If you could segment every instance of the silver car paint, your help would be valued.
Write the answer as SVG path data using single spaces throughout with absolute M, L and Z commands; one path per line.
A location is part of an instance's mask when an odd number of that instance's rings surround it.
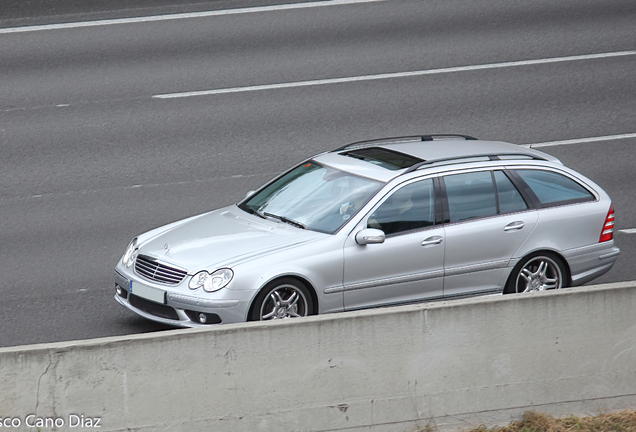
M 597 201 L 544 208 L 537 211 L 539 218 L 536 228 L 529 240 L 514 254 L 515 261 L 537 250 L 550 250 L 565 256 L 569 268 L 573 286 L 580 285 L 589 281 L 611 268 L 618 255 L 619 251 L 615 246 L 613 241 L 599 243 L 601 228 L 611 204 L 611 199 L 598 185 L 588 178 L 562 165 L 557 165 L 550 167 L 546 164 L 539 167 L 534 164 L 515 164 L 508 168 L 520 169 L 524 167 L 530 167 L 534 169 L 548 169 L 571 177 L 583 184 L 595 195 Z M 594 211 L 594 208 L 607 209 L 603 212 Z M 563 219 L 570 220 L 568 224 L 562 224 Z
M 343 287 L 345 308 L 349 310 L 373 306 L 379 304 L 409 302 L 432 298 L 440 298 L 443 294 L 443 281 L 444 243 L 421 246 L 427 238 L 443 236 L 443 227 L 431 227 L 419 231 L 397 235 L 388 236 L 384 243 L 361 246 L 355 242 L 355 233 L 359 230 L 354 230 L 345 243 L 344 250 L 345 274 Z
M 394 190 L 415 179 L 502 166 L 501 161 L 465 162 L 458 166 L 433 166 L 401 176 L 371 164 L 330 153 L 319 155 L 314 159 L 326 165 L 385 182 L 384 188 L 337 232 L 331 235 L 296 228 L 281 222 L 262 219 L 231 206 L 161 227 L 139 236 L 140 251 L 188 269 L 188 276 L 177 286 L 168 286 L 144 279 L 118 261 L 116 280 L 141 284 L 167 292 L 167 305 L 175 308 L 181 320 L 177 321 L 157 317 L 136 309 L 126 300 L 116 296 L 118 302 L 146 318 L 179 326 L 196 327 L 201 325 L 188 319 L 182 309 L 217 313 L 225 323 L 245 321 L 256 293 L 272 281 L 283 276 L 296 276 L 315 292 L 320 313 L 463 294 L 500 292 L 512 269 L 519 259 L 537 250 L 553 250 L 567 258 L 574 286 L 583 283 L 607 270 L 614 262 L 618 253 L 613 241 L 598 243 L 605 215 L 598 211 L 586 213 L 581 206 L 601 206 L 609 211 L 610 199 L 595 183 L 560 164 L 557 159 L 543 153 L 495 142 L 479 142 L 501 151 L 519 150 L 528 153 L 540 153 L 552 162 L 506 161 L 506 166 L 515 169 L 526 167 L 556 170 L 583 181 L 595 194 L 597 202 L 532 210 L 428 228 L 415 233 L 387 238 L 384 244 L 359 245 L 354 241 L 355 234 L 366 226 L 366 219 L 372 210 Z M 227 287 L 212 293 L 187 288 L 189 281 L 196 272 L 206 269 L 212 271 L 223 267 L 232 267 L 235 276 Z M 383 260 L 379 251 L 393 249 L 395 244 L 410 242 L 410 235 L 415 239 L 410 250 L 391 253 L 391 261 Z M 525 224 L 523 229 L 512 232 L 503 231 L 507 224 L 519 221 Z M 469 151 L 473 143 L 451 141 L 445 144 Z M 423 247 L 422 241 L 435 236 L 442 237 L 441 244 Z M 556 223 L 566 215 L 573 222 L 565 227 Z M 419 253 L 428 265 L 416 268 Z M 405 269 L 396 269 L 397 264 L 405 264 Z M 470 241 L 459 243 L 459 237 Z M 166 243 L 170 247 L 166 256 Z
M 276 251 L 321 238 L 322 234 L 307 230 L 303 231 L 290 230 L 285 226 L 250 216 L 232 206 L 205 214 L 183 225 L 173 228 L 158 235 L 144 244 L 144 253 L 169 261 L 175 265 L 189 269 L 208 270 L 212 271 L 222 267 L 229 267 L 244 261 L 259 257 L 272 251 Z M 167 244 L 170 250 L 165 250 Z
M 506 270 L 510 260 L 531 235 L 537 223 L 538 218 L 536 210 L 502 215 L 475 220 L 446 225 L 445 230 L 446 251 L 445 264 L 444 296 L 455 296 L 465 294 L 467 287 L 472 287 L 471 291 L 496 291 L 501 289 L 509 272 Z M 522 229 L 506 231 L 506 226 L 511 226 L 520 222 L 524 225 Z
M 432 146 L 422 146 L 421 142 L 387 145 L 384 147 L 394 150 L 411 154 L 426 160 L 441 158 L 446 157 L 450 153 L 454 154 L 458 153 L 465 154 L 488 153 L 499 154 L 512 153 L 532 155 L 538 156 L 544 158 L 553 163 L 561 164 L 558 159 L 551 155 L 534 149 L 510 144 L 510 143 L 495 141 L 479 141 L 478 151 L 474 141 L 466 140 L 443 140 Z

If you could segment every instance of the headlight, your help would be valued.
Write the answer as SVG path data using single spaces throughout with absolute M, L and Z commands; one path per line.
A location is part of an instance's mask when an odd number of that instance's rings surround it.
M 206 271 L 200 271 L 193 276 L 189 283 L 189 288 L 193 290 L 202 287 L 207 292 L 212 292 L 220 290 L 228 284 L 233 279 L 233 270 L 226 268 L 217 270 L 211 274 Z
M 133 263 L 138 253 L 138 247 L 137 249 L 138 240 L 136 236 L 130 243 L 127 248 L 122 258 L 122 262 L 126 267 L 130 267 Z

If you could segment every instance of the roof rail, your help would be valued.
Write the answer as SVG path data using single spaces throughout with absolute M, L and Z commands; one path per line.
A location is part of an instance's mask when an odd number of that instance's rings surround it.
M 381 144 L 386 144 L 408 142 L 419 142 L 439 140 L 459 138 L 462 138 L 466 140 L 477 140 L 477 138 L 471 136 L 459 134 L 431 134 L 427 135 L 421 135 L 383 138 L 370 140 L 360 141 L 345 145 L 331 151 L 334 152 L 342 151 L 352 147 L 363 147 Z
M 500 160 L 502 156 L 518 156 L 531 159 L 547 161 L 548 159 L 534 154 L 511 152 L 501 152 L 496 154 L 490 153 L 485 153 L 466 155 L 455 156 L 428 160 L 415 164 L 410 167 L 402 173 L 405 174 L 415 171 L 424 166 L 442 162 L 465 159 L 468 159 L 482 157 L 488 157 L 491 161 Z

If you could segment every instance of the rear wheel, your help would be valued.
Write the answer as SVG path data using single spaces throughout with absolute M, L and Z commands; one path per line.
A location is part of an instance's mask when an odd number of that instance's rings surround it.
M 313 310 L 312 298 L 306 286 L 297 280 L 290 278 L 283 278 L 272 283 L 265 287 L 257 296 L 251 311 L 250 318 L 251 321 L 260 321 L 301 317 L 311 315 Z
M 554 254 L 546 252 L 542 252 L 525 258 L 516 265 L 511 274 L 504 290 L 504 294 L 538 291 L 563 288 L 567 286 L 567 271 L 562 259 Z

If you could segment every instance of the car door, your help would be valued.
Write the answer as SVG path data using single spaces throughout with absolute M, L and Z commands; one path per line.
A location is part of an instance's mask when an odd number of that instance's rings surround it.
M 537 223 L 538 215 L 525 200 L 503 170 L 482 170 L 448 175 L 442 177 L 440 182 L 445 193 L 445 207 L 447 222 L 444 235 L 446 243 L 445 258 L 444 296 L 448 297 L 469 295 L 488 292 L 500 292 L 504 285 L 507 273 L 506 268 L 510 260 L 532 231 Z
M 388 304 L 403 303 L 442 296 L 443 283 L 444 233 L 443 227 L 436 223 L 435 193 L 434 180 L 430 178 L 409 183 L 394 190 L 373 209 L 351 233 L 345 242 L 344 251 L 344 301 L 345 309 L 350 310 Z M 356 243 L 355 235 L 364 228 L 373 228 L 382 230 L 386 236 L 383 243 L 362 245 Z

